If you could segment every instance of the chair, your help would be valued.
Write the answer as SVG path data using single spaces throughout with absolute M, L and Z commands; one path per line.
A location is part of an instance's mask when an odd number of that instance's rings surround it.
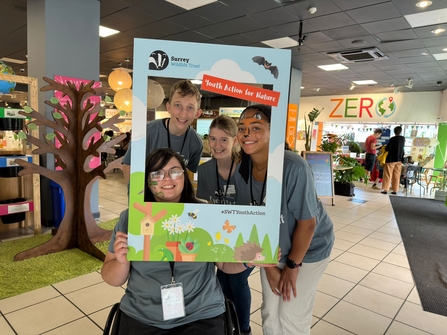
M 226 298 L 225 299 L 225 317 L 226 331 L 226 335 L 241 335 L 237 314 L 234 305 L 232 301 Z M 121 314 L 120 303 L 115 303 L 112 307 L 110 311 L 103 331 L 103 335 L 117 335 L 118 333 Z
M 430 173 L 431 171 L 430 169 L 424 168 L 423 168 L 421 172 L 421 181 L 424 182 L 425 182 L 425 186 L 428 192 L 430 185 L 435 185 L 437 180 L 437 176 L 435 176 Z
M 420 179 L 422 168 L 421 166 L 412 165 L 408 165 L 407 167 L 406 176 L 406 181 L 405 185 L 406 195 L 408 194 L 408 188 L 410 187 L 412 191 L 413 184 L 417 183 L 420 187 L 420 197 L 421 195 L 421 188 L 423 188 L 424 190 L 424 194 L 425 196 L 425 188 L 421 183 L 421 179 Z

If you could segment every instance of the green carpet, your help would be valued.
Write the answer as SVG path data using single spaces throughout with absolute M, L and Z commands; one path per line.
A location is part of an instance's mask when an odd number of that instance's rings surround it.
M 0 300 L 73 278 L 93 272 L 101 269 L 103 263 L 95 258 L 77 249 L 73 249 L 38 257 L 17 262 L 13 261 L 14 256 L 18 253 L 42 244 L 51 238 L 52 234 L 43 234 L 11 241 L 0 243 L 0 262 L 1 266 L 0 277 Z M 98 225 L 102 228 L 112 230 L 118 219 L 115 219 Z M 99 249 L 105 253 L 108 247 L 109 241 L 105 241 L 95 244 Z

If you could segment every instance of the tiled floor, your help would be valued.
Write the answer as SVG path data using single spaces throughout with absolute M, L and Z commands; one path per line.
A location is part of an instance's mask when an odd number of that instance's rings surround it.
M 316 298 L 312 335 L 373 334 L 402 335 L 447 334 L 447 318 L 422 311 L 399 232 L 389 200 L 389 196 L 362 185 L 357 185 L 355 198 L 335 196 L 335 206 L 326 207 L 334 223 L 336 239 L 329 266 L 320 283 Z M 102 334 L 102 329 L 111 305 L 118 301 L 124 292 L 122 287 L 115 288 L 104 283 L 99 273 L 95 272 L 90 274 L 0 301 L 0 335 L 52 334 L 56 335 L 87 334 Z M 126 205 L 126 189 L 120 172 L 108 174 L 108 179 L 99 183 L 101 222 L 115 218 Z M 252 327 L 254 335 L 262 335 L 260 314 L 261 292 L 259 271 L 254 271 L 249 279 L 252 290 Z M 412 195 L 419 195 L 419 190 L 415 189 Z M 351 200 L 364 200 L 364 204 Z

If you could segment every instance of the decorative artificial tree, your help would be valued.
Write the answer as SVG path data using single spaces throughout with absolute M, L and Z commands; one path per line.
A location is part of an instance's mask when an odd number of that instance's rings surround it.
M 105 128 L 110 128 L 115 131 L 120 131 L 115 125 L 124 121 L 119 119 L 121 113 L 101 123 L 105 119 L 104 110 L 100 110 L 99 104 L 93 104 L 89 98 L 100 93 L 100 88 L 96 90 L 92 88 L 94 81 L 80 85 L 79 89 L 72 83 L 62 84 L 45 77 L 43 78 L 49 84 L 43 87 L 40 91 L 61 91 L 64 96 L 68 96 L 69 100 L 63 106 L 56 97 L 44 103 L 54 108 L 51 120 L 29 107 L 20 113 L 32 119 L 27 126 L 29 130 L 42 126 L 41 130 L 48 128 L 54 129 L 54 133 L 40 133 L 39 138 L 20 132 L 19 136 L 38 147 L 33 150 L 33 154 L 54 154 L 55 160 L 55 171 L 23 160 L 16 160 L 16 163 L 24 168 L 18 175 L 39 174 L 48 178 L 59 184 L 64 192 L 66 207 L 63 219 L 54 237 L 44 244 L 20 253 L 15 256 L 16 261 L 70 249 L 75 247 L 103 261 L 106 256 L 93 244 L 111 238 L 111 231 L 98 228 L 91 211 L 90 202 L 92 187 L 95 181 L 100 178 L 106 178 L 105 173 L 115 167 L 118 163 L 110 164 L 106 167 L 104 163 L 92 169 L 89 165 L 91 158 L 100 156 L 100 152 L 115 153 L 113 146 L 125 138 L 125 134 L 107 142 L 102 136 L 96 141 L 93 136 L 96 132 L 101 132 Z M 61 146 L 56 146 L 54 142 L 56 137 Z

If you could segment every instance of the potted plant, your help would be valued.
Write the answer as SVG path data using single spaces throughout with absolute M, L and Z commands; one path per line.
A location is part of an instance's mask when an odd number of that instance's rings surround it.
M 308 113 L 307 117 L 309 120 L 309 124 L 307 124 L 306 116 L 304 117 L 305 129 L 305 149 L 306 151 L 310 151 L 311 141 L 311 133 L 314 121 L 315 121 L 318 116 L 324 108 L 320 109 L 320 110 L 315 107 L 314 107 L 311 112 Z
M 367 176 L 366 171 L 362 165 L 354 158 L 349 157 L 341 155 L 337 155 L 335 159 L 337 166 L 334 172 L 334 193 L 338 195 L 353 196 L 354 194 L 354 185 L 352 182 L 356 180 L 367 180 Z
M 187 236 L 186 239 L 182 239 L 178 247 L 183 261 L 194 261 L 197 253 L 200 248 L 200 244 L 199 244 L 197 239 L 193 240 L 190 236 Z
M 336 153 L 337 149 L 341 146 L 341 142 L 338 136 L 337 135 L 328 133 L 324 135 L 320 145 L 319 144 L 319 149 L 320 149 L 325 152 L 330 152 L 334 154 Z

